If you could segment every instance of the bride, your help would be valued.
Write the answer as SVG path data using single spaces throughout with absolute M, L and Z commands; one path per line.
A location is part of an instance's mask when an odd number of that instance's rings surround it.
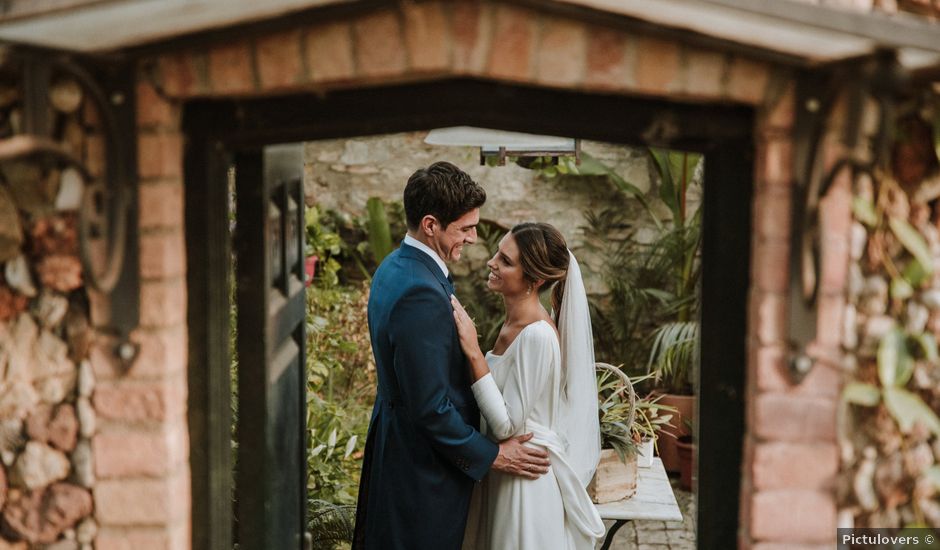
M 593 345 L 588 304 L 579 267 L 558 229 L 543 223 L 523 223 L 515 226 L 501 241 L 496 255 L 487 263 L 490 273 L 487 286 L 503 296 L 507 315 L 492 352 L 481 353 L 474 324 L 456 298 L 452 297 L 455 320 L 473 383 L 472 389 L 482 414 L 481 431 L 495 442 L 530 432 L 534 435 L 528 444 L 544 448 L 550 455 L 551 467 L 548 473 L 536 479 L 526 479 L 491 471 L 474 492 L 463 548 L 477 550 L 591 550 L 604 532 L 604 526 L 585 489 L 591 479 L 598 462 L 600 446 Z M 540 304 L 539 293 L 550 288 L 553 316 Z

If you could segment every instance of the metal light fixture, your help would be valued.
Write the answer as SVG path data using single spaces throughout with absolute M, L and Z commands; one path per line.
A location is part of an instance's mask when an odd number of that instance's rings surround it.
M 797 90 L 797 111 L 794 132 L 795 148 L 793 162 L 796 182 L 791 213 L 794 226 L 791 236 L 788 329 L 788 358 L 785 372 L 793 384 L 801 383 L 821 358 L 812 356 L 808 349 L 817 336 L 817 302 L 820 274 L 821 240 L 819 212 L 820 202 L 839 175 L 848 172 L 853 180 L 864 173 L 877 182 L 879 168 L 884 168 L 888 160 L 890 128 L 894 121 L 898 101 L 908 83 L 909 74 L 898 62 L 896 51 L 884 49 L 878 51 L 861 64 L 837 66 L 833 71 L 800 78 Z M 826 158 L 821 153 L 825 124 L 847 82 L 849 91 L 846 117 L 841 139 L 843 153 L 828 169 L 824 169 Z M 856 148 L 864 138 L 863 118 L 865 102 L 870 99 L 876 101 L 879 107 L 878 127 L 868 155 L 856 156 Z
M 61 52 L 28 47 L 11 47 L 2 58 L 2 71 L 14 74 L 21 83 L 22 133 L 0 140 L 0 164 L 28 160 L 50 167 L 76 169 L 84 181 L 84 189 L 78 213 L 78 249 L 85 285 L 106 296 L 107 308 L 95 322 L 98 331 L 116 338 L 112 353 L 124 368 L 128 368 L 137 355 L 138 346 L 130 341 L 131 332 L 139 325 L 139 267 L 136 171 L 136 140 L 127 138 L 135 135 L 134 64 L 95 64 L 89 60 Z M 67 78 L 77 84 L 100 118 L 106 161 L 101 175 L 94 175 L 84 163 L 53 137 L 55 124 L 49 102 L 51 85 L 56 78 Z
M 505 165 L 506 157 L 526 158 L 549 157 L 556 165 L 559 157 L 574 156 L 577 164 L 580 164 L 580 139 L 548 136 L 464 126 L 432 129 L 424 139 L 427 144 L 449 146 L 480 147 L 480 165 L 485 165 L 488 158 L 496 158 L 498 165 Z

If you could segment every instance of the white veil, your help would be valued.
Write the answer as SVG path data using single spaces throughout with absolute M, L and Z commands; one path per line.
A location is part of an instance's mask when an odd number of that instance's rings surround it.
M 569 264 L 563 296 L 557 321 L 560 337 L 560 345 L 562 360 L 562 418 L 560 423 L 563 428 L 560 434 L 567 439 L 567 454 L 569 463 L 583 486 L 587 487 L 595 472 L 600 457 L 600 435 L 594 349 L 590 313 L 585 289 L 579 265 L 573 253 L 569 250 Z

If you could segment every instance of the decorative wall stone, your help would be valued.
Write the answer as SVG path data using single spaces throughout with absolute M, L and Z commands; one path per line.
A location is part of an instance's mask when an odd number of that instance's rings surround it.
M 86 183 L 78 170 L 48 166 L 35 159 L 0 163 L 0 283 L 0 458 L 6 468 L 0 468 L 0 510 L 4 525 L 0 548 L 78 548 L 74 531 L 68 531 L 79 520 L 91 514 L 93 506 L 90 492 L 64 481 L 74 476 L 71 453 L 75 449 L 80 426 L 74 403 L 79 372 L 78 364 L 87 357 L 91 331 L 81 263 L 78 254 L 77 210 Z M 56 139 L 76 156 L 100 152 L 91 136 L 98 121 L 85 104 L 85 94 L 75 81 L 57 78 L 50 91 Z M 19 96 L 10 100 L 0 91 L 0 111 L 12 121 L 18 120 Z M 18 123 L 0 126 L 0 140 L 22 130 Z M 89 170 L 100 172 L 101 167 L 89 162 Z
M 45 444 L 30 440 L 26 445 L 25 450 L 19 455 L 11 471 L 11 481 L 14 485 L 31 490 L 40 489 L 54 482 L 65 479 L 69 475 L 70 467 L 68 458 L 62 453 Z
M 71 457 L 72 460 L 73 474 L 75 481 L 80 485 L 87 488 L 93 488 L 95 483 L 96 477 L 94 473 L 94 466 L 91 442 L 87 439 L 82 439 L 78 443 Z
M 910 131 L 911 118 L 898 121 L 901 132 L 892 148 L 891 170 L 870 177 L 856 179 L 853 191 L 858 221 L 853 225 L 850 277 L 857 280 L 858 292 L 850 292 L 846 311 L 857 310 L 854 326 L 846 325 L 846 331 L 853 331 L 861 345 L 854 352 L 853 369 L 845 374 L 854 389 L 865 388 L 878 396 L 874 402 L 862 403 L 855 396 L 847 406 L 840 431 L 842 468 L 840 483 L 846 488 L 840 499 L 840 526 L 898 528 L 917 520 L 937 528 L 940 524 L 936 485 L 929 480 L 929 472 L 940 464 L 940 439 L 934 426 L 940 410 L 940 359 L 916 352 L 908 365 L 899 364 L 899 373 L 909 367 L 908 375 L 894 383 L 890 377 L 891 341 L 900 333 L 904 350 L 919 340 L 933 347 L 940 336 L 940 276 L 940 236 L 935 184 L 937 161 L 929 132 Z M 921 401 L 919 419 L 906 426 L 889 403 L 888 392 L 903 393 L 908 401 Z M 912 262 L 911 243 L 922 239 L 924 263 L 932 260 L 933 276 L 918 282 L 906 269 Z M 907 224 L 906 238 L 901 240 L 898 224 Z M 865 214 L 868 208 L 882 217 L 878 219 Z M 924 121 L 912 123 L 923 130 Z
M 27 432 L 31 439 L 38 442 L 47 443 L 62 451 L 69 452 L 73 451 L 77 442 L 78 428 L 78 419 L 73 406 L 66 403 L 54 408 L 45 406 L 34 412 L 27 420 Z
M 13 494 L 2 512 L 5 526 L 26 541 L 33 543 L 51 543 L 56 541 L 63 532 L 91 513 L 93 504 L 91 494 L 86 490 L 68 483 L 58 483 L 46 489 Z
M 51 330 L 56 329 L 64 319 L 68 311 L 69 303 L 68 299 L 62 295 L 48 290 L 44 290 L 35 304 L 34 310 L 38 321 L 45 328 Z
M 87 518 L 77 525 L 76 534 L 76 539 L 79 543 L 86 544 L 93 542 L 98 532 L 98 526 L 94 519 L 90 518 Z

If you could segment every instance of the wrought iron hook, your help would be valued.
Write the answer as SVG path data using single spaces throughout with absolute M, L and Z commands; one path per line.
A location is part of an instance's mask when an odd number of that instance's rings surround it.
M 853 181 L 861 174 L 875 175 L 876 169 L 888 163 L 888 149 L 891 140 L 890 129 L 894 116 L 897 98 L 907 81 L 893 51 L 880 50 L 860 70 L 855 66 L 848 78 L 837 69 L 824 81 L 807 77 L 801 80 L 797 92 L 798 106 L 795 132 L 796 150 L 794 157 L 796 186 L 791 216 L 794 221 L 790 257 L 789 315 L 787 374 L 793 384 L 799 384 L 817 363 L 806 349 L 816 338 L 816 306 L 820 267 L 819 202 L 828 192 L 835 180 L 846 169 L 851 170 Z M 825 123 L 832 111 L 838 92 L 848 85 L 850 92 L 842 140 L 846 153 L 825 172 L 820 148 Z M 866 96 L 875 99 L 879 105 L 878 126 L 870 156 L 862 157 L 856 155 L 856 149 L 863 131 L 862 124 Z
M 3 51 L 3 65 L 20 69 L 23 86 L 24 135 L 11 137 L 0 144 L 0 160 L 42 156 L 60 165 L 67 165 L 78 169 L 86 183 L 79 212 L 79 257 L 87 286 L 108 296 L 109 316 L 98 329 L 118 337 L 113 353 L 126 370 L 137 355 L 138 346 L 130 341 L 130 335 L 139 323 L 139 280 L 137 230 L 136 155 L 135 140 L 127 137 L 136 135 L 133 101 L 133 65 L 126 64 L 116 71 L 92 72 L 94 61 L 58 51 L 16 46 Z M 100 184 L 94 184 L 95 178 L 85 164 L 52 139 L 47 96 L 53 78 L 63 76 L 74 79 L 94 106 L 102 123 L 105 142 L 105 173 Z M 92 250 L 93 242 L 102 238 L 105 244 L 104 269 L 95 269 Z M 103 215 L 104 223 L 95 223 Z

